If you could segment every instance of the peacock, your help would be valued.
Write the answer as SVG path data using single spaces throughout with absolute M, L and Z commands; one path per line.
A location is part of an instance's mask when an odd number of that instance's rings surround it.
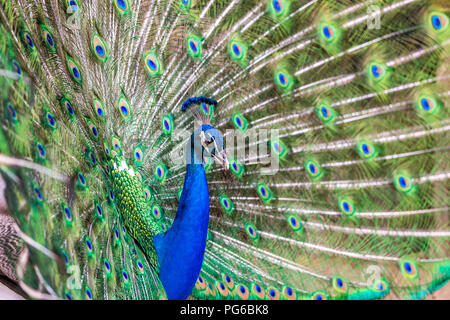
M 450 83 L 448 48 L 450 44 L 450 2 L 443 0 L 244 0 L 0 0 L 0 54 L 1 89 L 0 172 L 4 184 L 5 214 L 0 214 L 0 279 L 9 279 L 27 299 L 201 299 L 302 300 L 423 299 L 444 286 L 450 279 L 449 177 Z

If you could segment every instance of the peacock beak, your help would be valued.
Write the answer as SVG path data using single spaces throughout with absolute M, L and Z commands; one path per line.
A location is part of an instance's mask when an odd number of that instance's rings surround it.
M 220 165 L 226 170 L 230 169 L 229 168 L 229 164 L 225 148 L 223 151 L 222 151 L 218 154 L 212 154 L 213 157 L 216 162 Z

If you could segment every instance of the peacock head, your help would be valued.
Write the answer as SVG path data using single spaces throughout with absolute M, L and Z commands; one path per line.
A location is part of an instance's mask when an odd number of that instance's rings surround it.
M 202 164 L 206 162 L 208 158 L 211 158 L 225 169 L 228 169 L 229 165 L 226 153 L 224 140 L 222 134 L 215 128 L 209 124 L 203 124 L 192 134 L 189 145 L 188 143 L 188 152 L 190 163 L 197 164 Z

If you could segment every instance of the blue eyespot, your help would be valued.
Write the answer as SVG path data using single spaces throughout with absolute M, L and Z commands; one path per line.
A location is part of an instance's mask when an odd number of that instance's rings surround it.
M 87 289 L 86 292 L 86 294 L 89 300 L 90 299 L 91 300 L 92 299 L 92 295 L 89 289 Z
M 69 4 L 71 8 L 73 13 L 76 13 L 78 9 L 78 7 L 76 1 L 72 0 L 69 3 Z
M 196 53 L 198 49 L 196 43 L 194 41 L 190 41 L 190 44 L 189 42 L 190 47 L 194 53 Z
M 241 51 L 238 45 L 237 44 L 233 44 L 232 47 L 233 51 L 236 56 L 240 56 L 241 55 Z
M 47 117 L 48 119 L 50 124 L 53 125 L 54 125 L 55 121 L 53 117 L 52 117 L 49 113 Z
M 21 67 L 19 65 L 16 61 L 13 61 L 13 67 L 17 74 L 20 76 L 22 73 Z
M 77 68 L 75 67 L 71 69 L 73 70 L 72 71 L 75 78 L 79 78 L 79 73 Z
M 157 66 L 154 61 L 153 61 L 150 59 L 148 59 L 148 65 L 151 70 L 156 70 Z
M 406 272 L 411 273 L 412 269 L 411 264 L 408 262 L 407 261 L 404 265 L 404 268 Z
M 280 14 L 283 10 L 284 4 L 282 1 L 283 0 L 272 0 L 272 4 L 273 10 L 274 10 L 276 14 Z
M 274 145 L 273 145 L 276 152 L 279 153 L 281 152 L 281 149 L 279 143 L 275 142 Z
M 187 46 L 188 52 L 191 56 L 196 57 L 200 57 L 202 52 L 202 43 L 201 45 L 202 40 L 196 36 L 191 36 L 187 38 Z
M 92 249 L 92 245 L 90 241 L 91 240 L 86 240 L 86 244 L 88 248 L 89 251 L 93 250 Z
M 68 70 L 70 70 L 72 78 L 74 81 L 81 85 L 82 84 L 82 80 L 78 65 L 77 64 L 71 57 L 68 56 L 66 57 L 67 61 Z
M 47 122 L 51 127 L 55 127 L 56 122 L 53 116 L 49 113 L 47 113 Z
M 412 261 L 402 261 L 400 264 L 402 271 L 403 276 L 409 279 L 417 278 L 418 276 L 418 268 L 416 264 Z
M 207 114 L 209 114 L 209 112 L 210 110 L 208 105 L 204 103 L 202 103 L 202 107 L 204 112 Z
M 422 99 L 422 105 L 425 111 L 426 110 L 428 111 L 430 108 L 430 106 L 427 100 L 426 99 Z
M 370 152 L 369 148 L 368 148 L 367 144 L 362 144 L 362 150 L 365 154 L 369 154 Z
M 279 80 L 282 86 L 283 84 L 283 86 L 286 85 L 287 79 L 286 81 L 286 76 L 284 74 L 280 73 L 279 76 Z
M 350 209 L 349 204 L 347 202 L 343 202 L 343 207 L 345 211 L 349 211 Z
M 37 147 L 38 153 L 41 158 L 45 158 L 46 154 L 45 148 L 40 144 L 38 142 Z
M 65 209 L 64 207 L 64 211 L 68 220 L 72 219 L 71 218 L 71 214 L 70 209 L 66 207 Z
M 374 77 L 378 78 L 380 75 L 378 66 L 374 65 L 373 65 L 371 69 L 372 71 L 372 75 L 373 73 Z
M 396 176 L 394 181 L 395 181 L 396 186 L 400 191 L 407 192 L 411 191 L 413 188 L 413 186 L 410 178 L 405 175 L 400 175 Z
M 126 9 L 126 4 L 124 0 L 117 0 L 117 3 L 120 8 L 124 10 Z
M 420 111 L 425 112 L 427 115 L 432 114 L 439 109 L 439 102 L 432 96 L 425 94 L 423 94 L 419 97 L 418 102 L 420 109 Z
M 78 175 L 78 181 L 83 185 L 85 185 L 86 182 L 84 177 L 80 172 Z
M 97 45 L 95 49 L 96 49 L 97 54 L 100 56 L 104 56 L 105 52 L 104 48 L 100 45 Z
M 98 162 L 97 161 L 94 154 L 91 152 L 90 154 L 89 152 L 89 157 L 90 159 L 92 164 L 94 165 Z
M 273 0 L 273 5 L 275 10 L 278 12 L 281 10 L 281 7 L 278 1 L 279 0 Z
M 74 113 L 74 111 L 70 103 L 66 101 L 65 105 L 69 114 L 73 115 Z
M 262 187 L 260 190 L 263 197 L 266 196 L 266 192 L 265 188 Z
M 51 36 L 49 35 L 51 34 L 47 34 L 46 39 L 48 44 L 52 47 L 53 47 L 53 40 Z
M 292 215 L 291 215 L 287 217 L 287 221 L 290 227 L 295 231 L 300 231 L 302 228 L 303 227 L 301 222 L 300 222 L 296 216 Z
M 24 36 L 25 38 L 25 40 L 30 48 L 33 49 L 34 47 L 34 43 L 32 39 L 31 38 L 27 32 Z
M 399 183 L 402 188 L 405 188 L 407 185 L 406 181 L 404 177 L 400 176 L 398 180 Z
M 330 30 L 328 26 L 324 26 L 326 27 L 323 27 L 323 31 L 324 35 L 326 38 L 330 38 L 331 36 Z
M 81 85 L 82 81 L 81 75 L 77 64 L 71 57 L 67 56 L 67 62 L 68 70 L 70 70 L 71 74 L 72 77 L 74 81 Z
M 256 240 L 258 239 L 258 235 L 256 227 L 249 223 L 247 223 L 245 227 L 247 234 L 250 238 L 252 240 Z
M 431 19 L 433 27 L 438 30 L 442 28 L 442 25 L 438 15 L 433 15 Z
M 348 292 L 348 286 L 345 280 L 343 279 L 339 276 L 334 276 L 332 280 L 333 287 L 336 291 L 340 293 L 344 293 Z

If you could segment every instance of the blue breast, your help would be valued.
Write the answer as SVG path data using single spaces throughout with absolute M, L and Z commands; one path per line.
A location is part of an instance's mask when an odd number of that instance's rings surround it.
M 160 271 L 159 278 L 165 289 L 168 299 L 174 299 L 178 300 L 185 299 L 189 296 L 194 286 L 200 272 L 204 256 L 206 241 L 209 218 L 209 195 L 206 177 L 203 165 L 195 164 L 188 164 L 186 170 L 186 175 L 183 190 L 175 219 L 170 229 L 164 235 L 158 235 L 154 237 L 154 243 L 158 257 L 160 266 Z

